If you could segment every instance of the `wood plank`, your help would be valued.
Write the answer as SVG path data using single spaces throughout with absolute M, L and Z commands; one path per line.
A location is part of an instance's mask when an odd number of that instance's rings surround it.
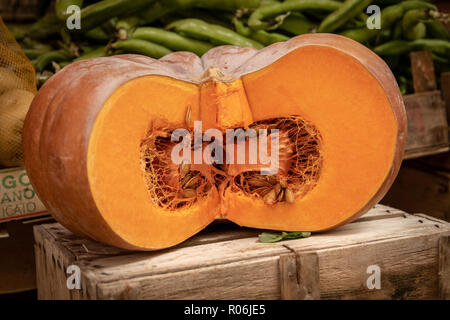
M 279 256 L 273 256 L 261 258 L 253 259 L 245 262 L 239 261 L 219 266 L 211 266 L 158 275 L 144 274 L 139 277 L 111 282 L 98 283 L 98 299 L 244 299 L 280 299 Z
M 450 147 L 445 144 L 444 144 L 440 146 L 431 146 L 420 148 L 416 148 L 408 150 L 405 150 L 404 156 L 404 160 L 415 159 L 423 157 L 425 157 L 433 155 L 437 155 L 449 152 L 450 151 Z
M 450 299 L 450 235 L 440 236 L 439 245 L 439 274 L 438 272 L 439 280 L 439 298 L 446 300 Z
M 450 72 L 443 72 L 445 73 L 441 73 L 441 91 L 442 97 L 446 105 L 447 115 L 447 123 L 450 124 Z
M 410 53 L 410 57 L 412 70 L 414 93 L 426 92 L 430 91 L 437 90 L 437 85 L 435 75 L 433 59 L 431 51 L 418 51 Z
M 321 292 L 320 291 L 320 275 L 319 273 L 320 269 L 318 256 L 316 252 L 305 252 L 301 254 L 297 254 L 298 276 L 297 275 L 300 288 L 300 298 L 307 300 L 316 299 L 320 299 Z
M 439 153 L 449 147 L 448 132 L 448 125 L 446 115 L 445 105 L 442 99 L 439 91 L 426 92 L 413 94 L 404 96 L 404 101 L 407 113 L 407 122 L 408 130 L 406 144 L 405 157 L 411 158 L 430 153 L 434 150 Z
M 320 270 L 320 287 L 322 299 L 438 299 L 438 270 L 436 259 L 438 252 L 438 242 L 441 234 L 417 234 L 408 238 L 383 240 L 359 245 L 332 249 L 318 250 Z M 380 269 L 380 289 L 372 288 L 368 286 L 369 277 L 373 275 L 370 266 Z
M 279 261 L 280 277 L 281 299 L 286 300 L 296 300 L 301 299 L 300 285 L 299 280 L 297 276 L 297 270 L 296 253 L 290 253 L 288 254 L 282 254 Z

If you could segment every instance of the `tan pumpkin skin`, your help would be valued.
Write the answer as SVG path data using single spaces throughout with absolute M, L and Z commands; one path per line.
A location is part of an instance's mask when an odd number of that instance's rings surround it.
M 295 49 L 305 46 L 328 46 L 350 55 L 361 63 L 376 78 L 383 88 L 390 103 L 397 122 L 397 143 L 391 169 L 378 191 L 364 207 L 339 225 L 347 223 L 363 214 L 381 199 L 394 181 L 401 163 L 406 135 L 406 120 L 402 97 L 394 78 L 388 67 L 378 56 L 361 45 L 344 37 L 326 34 L 316 34 L 296 37 L 284 43 L 278 43 L 260 50 L 227 46 L 212 49 L 200 59 L 193 54 L 185 52 L 172 53 L 159 60 L 135 55 L 126 55 L 94 59 L 74 63 L 66 67 L 54 76 L 41 88 L 33 102 L 25 122 L 23 141 L 25 164 L 30 180 L 38 195 L 57 220 L 66 227 L 74 232 L 114 246 L 134 250 L 152 250 L 157 248 L 136 245 L 125 240 L 114 231 L 103 218 L 95 203 L 90 188 L 87 170 L 87 155 L 91 132 L 96 119 L 105 102 L 121 85 L 135 78 L 150 75 L 161 75 L 197 84 L 202 83 L 206 70 L 211 67 L 219 68 L 226 76 L 235 79 L 266 67 Z M 199 230 L 205 226 L 198 226 Z

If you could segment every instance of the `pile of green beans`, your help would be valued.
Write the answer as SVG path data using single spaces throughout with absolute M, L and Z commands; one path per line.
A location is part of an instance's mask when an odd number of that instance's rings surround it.
M 392 69 L 404 94 L 412 91 L 410 62 L 408 56 L 411 51 L 430 50 L 434 59 L 436 72 L 450 71 L 450 35 L 444 24 L 449 22 L 449 16 L 439 12 L 433 4 L 425 0 L 231 0 L 56 0 L 55 5 L 48 8 L 50 1 L 40 1 L 42 17 L 32 25 L 9 25 L 11 31 L 21 45 L 25 54 L 32 60 L 36 68 L 38 83 L 42 83 L 61 68 L 71 63 L 86 59 L 126 53 L 136 53 L 155 58 L 159 58 L 173 51 L 190 51 L 200 56 L 215 46 L 224 45 L 246 46 L 259 49 L 277 42 L 285 41 L 297 35 L 308 33 L 335 33 L 346 36 L 361 43 L 379 54 Z M 81 29 L 68 30 L 65 23 L 71 14 L 67 9 L 72 6 L 80 7 Z M 380 19 L 381 29 L 371 29 L 367 28 L 367 21 L 374 18 L 367 8 L 371 5 L 377 5 L 381 10 Z

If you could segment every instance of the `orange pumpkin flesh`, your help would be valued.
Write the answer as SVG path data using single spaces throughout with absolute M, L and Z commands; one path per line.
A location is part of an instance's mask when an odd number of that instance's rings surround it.
M 159 60 L 129 55 L 80 62 L 65 68 L 45 84 L 34 101 L 24 127 L 24 149 L 26 166 L 32 183 L 38 194 L 61 223 L 75 232 L 115 246 L 131 249 L 149 250 L 169 247 L 181 242 L 196 233 L 217 218 L 228 219 L 243 226 L 290 231 L 319 231 L 329 229 L 350 221 L 365 212 L 383 196 L 393 181 L 400 165 L 405 135 L 405 115 L 401 95 L 389 69 L 374 53 L 349 39 L 333 35 L 304 35 L 259 51 L 250 48 L 222 47 L 213 49 L 202 57 L 202 61 L 189 53 L 173 53 Z M 257 173 L 265 164 L 246 165 L 238 164 L 223 165 L 191 164 L 189 174 L 180 173 L 184 170 L 170 160 L 170 152 L 173 145 L 167 137 L 177 128 L 192 128 L 195 120 L 202 120 L 202 129 L 217 128 L 223 132 L 230 128 L 280 128 L 280 169 L 270 188 L 254 186 L 252 181 L 262 178 Z M 277 183 L 287 185 L 295 197 L 290 201 L 267 201 L 269 190 Z M 225 144 L 225 154 L 236 146 Z M 188 184 L 194 188 L 185 192 Z

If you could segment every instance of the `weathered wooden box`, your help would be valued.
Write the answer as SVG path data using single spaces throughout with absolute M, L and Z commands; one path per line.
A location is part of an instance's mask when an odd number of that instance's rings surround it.
M 39 299 L 316 299 L 450 299 L 450 224 L 421 214 L 409 214 L 386 206 L 378 205 L 368 213 L 354 222 L 329 232 L 314 234 L 309 238 L 281 242 L 270 244 L 259 242 L 257 236 L 260 230 L 241 228 L 231 224 L 219 224 L 213 225 L 177 247 L 157 252 L 131 252 L 107 246 L 74 235 L 57 223 L 36 226 L 34 230 L 38 294 Z M 67 289 L 67 278 L 73 275 L 65 273 L 71 264 L 80 268 L 81 289 Z
M 407 114 L 407 124 L 408 128 L 404 158 L 410 159 L 449 151 L 449 137 L 450 105 L 450 72 L 445 72 L 440 75 L 441 81 L 441 90 L 437 91 L 437 83 L 435 75 L 432 54 L 430 51 L 420 51 L 410 53 L 414 91 L 415 93 L 403 96 Z

